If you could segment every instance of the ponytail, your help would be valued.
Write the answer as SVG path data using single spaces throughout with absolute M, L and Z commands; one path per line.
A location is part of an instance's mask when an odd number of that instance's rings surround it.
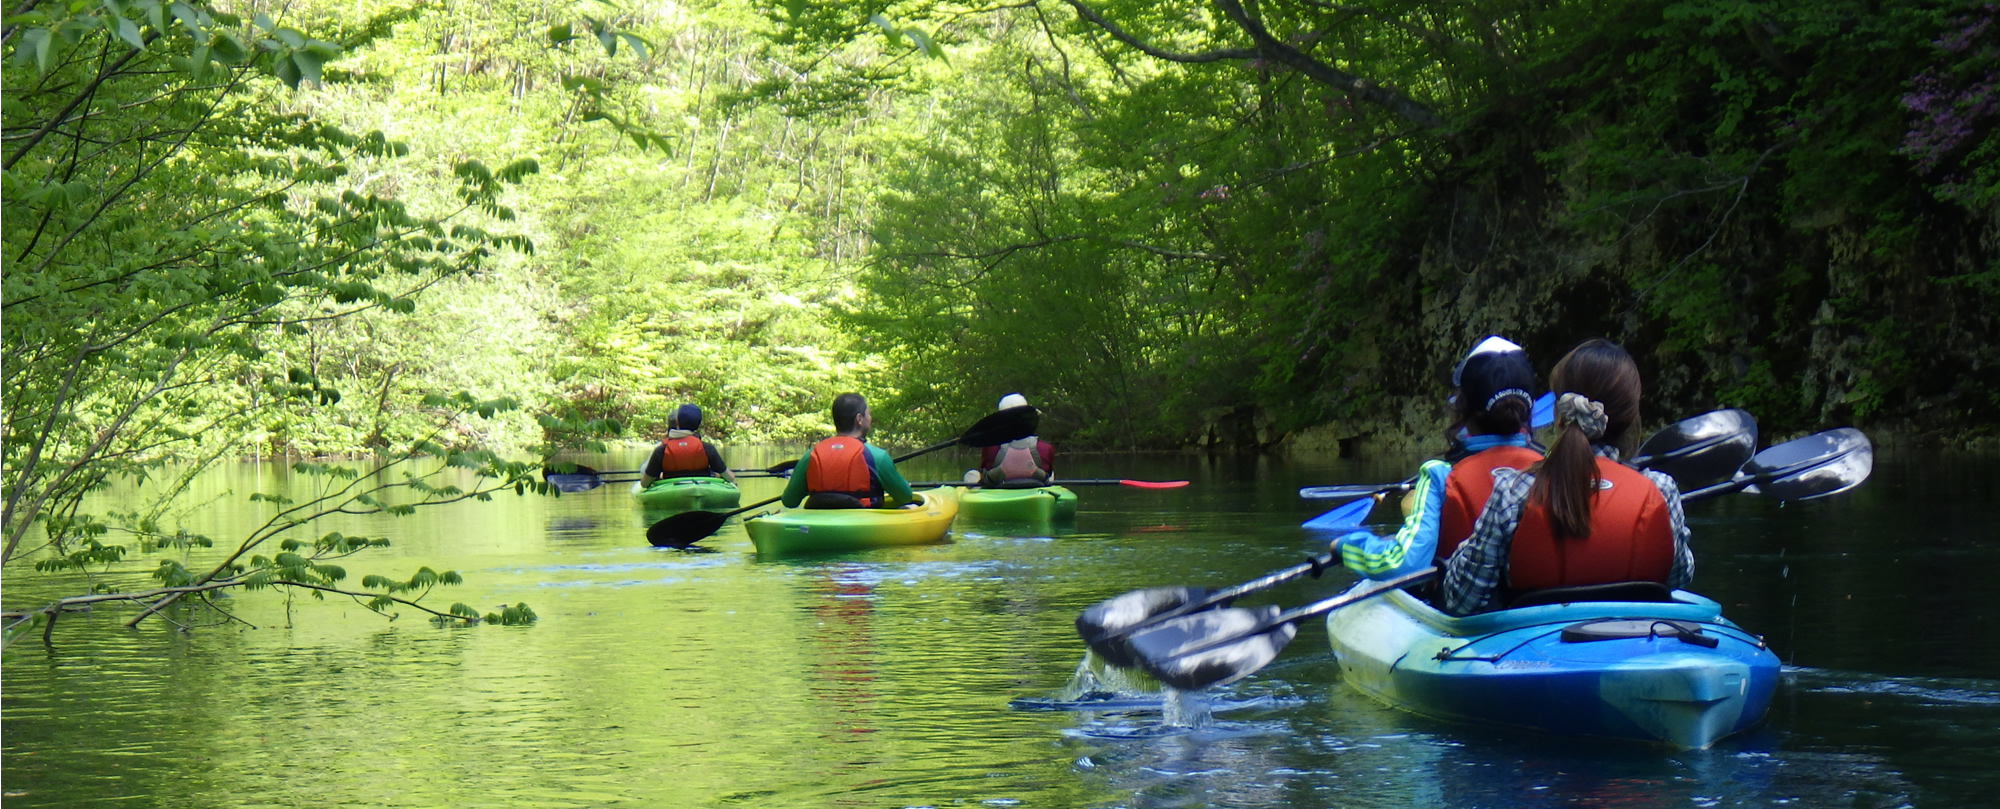
M 1601 481 L 1589 437 L 1574 422 L 1563 426 L 1555 442 L 1536 471 L 1537 476 L 1530 494 L 1530 501 L 1539 500 L 1543 503 L 1551 529 L 1558 540 L 1569 537 L 1584 538 L 1590 535 L 1591 498 Z
M 1558 394 L 1557 409 L 1558 438 L 1542 462 L 1534 468 L 1536 476 L 1529 501 L 1542 503 L 1556 539 L 1589 537 L 1591 502 L 1602 481 L 1592 444 L 1607 443 L 1629 452 L 1630 437 L 1638 423 L 1641 382 L 1635 362 L 1622 348 L 1606 340 L 1596 338 L 1578 346 L 1558 363 L 1551 376 L 1551 389 Z

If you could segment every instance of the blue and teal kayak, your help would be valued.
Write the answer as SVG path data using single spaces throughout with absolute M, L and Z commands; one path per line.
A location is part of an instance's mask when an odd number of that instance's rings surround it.
M 1658 742 L 1684 749 L 1700 749 L 1759 723 L 1769 708 L 1781 663 L 1760 639 L 1722 617 L 1716 601 L 1677 590 L 1671 602 L 1590 602 L 1526 607 L 1460 618 L 1447 616 L 1405 592 L 1398 591 L 1329 613 L 1326 623 L 1334 653 L 1347 684 L 1396 708 L 1440 719 L 1517 727 L 1555 734 Z
M 720 478 L 710 477 L 665 478 L 646 488 L 634 484 L 633 497 L 638 504 L 649 511 L 668 511 L 679 512 L 700 510 L 719 511 L 733 510 L 740 505 L 740 491 L 738 487 Z
M 1046 523 L 1063 519 L 1073 519 L 1077 511 L 1077 498 L 1074 492 L 1061 485 L 1018 489 L 982 488 L 966 490 L 960 497 L 960 517 L 970 520 Z

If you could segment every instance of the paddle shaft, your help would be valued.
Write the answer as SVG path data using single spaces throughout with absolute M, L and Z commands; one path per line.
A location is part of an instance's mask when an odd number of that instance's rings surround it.
M 1140 488 L 1178 488 L 1188 485 L 1189 481 L 1151 481 L 1124 479 L 1071 479 L 1069 480 L 1052 480 L 1044 486 L 1028 487 L 1014 489 L 995 487 L 991 491 L 1032 491 L 1037 489 L 1060 486 L 1119 485 Z M 933 481 L 911 482 L 912 487 L 984 487 L 984 483 L 969 483 L 963 480 L 953 481 Z
M 1102 634 L 1086 642 L 1093 645 L 1119 639 L 1155 625 L 1218 605 L 1244 595 L 1272 587 L 1308 575 L 1315 575 L 1337 563 L 1334 554 L 1322 554 L 1296 566 L 1276 571 L 1260 578 L 1214 592 L 1203 598 L 1163 612 L 1127 627 Z
M 1217 649 L 1269 631 L 1285 624 L 1320 616 L 1341 608 L 1399 589 L 1435 578 L 1442 572 L 1437 567 L 1429 567 L 1400 576 L 1375 582 L 1373 588 L 1357 592 L 1351 591 L 1300 607 L 1285 611 L 1244 631 L 1200 644 L 1192 648 L 1174 651 L 1171 657 L 1184 657 Z
M 1846 454 L 1842 453 L 1838 455 L 1810 459 L 1805 462 L 1738 477 L 1689 492 L 1682 493 L 1681 498 L 1683 502 L 1737 492 L 1754 485 L 1763 485 L 1779 479 L 1798 475 L 1835 462 Z

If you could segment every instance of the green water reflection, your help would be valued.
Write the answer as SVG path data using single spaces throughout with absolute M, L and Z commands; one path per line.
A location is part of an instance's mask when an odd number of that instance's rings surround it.
M 1239 458 L 1101 456 L 1066 459 L 1067 475 L 1194 479 L 1181 491 L 1087 488 L 1076 524 L 1047 530 L 965 524 L 952 544 L 793 560 L 759 560 L 733 523 L 697 554 L 652 550 L 624 486 L 556 498 L 513 498 L 317 528 L 391 537 L 397 545 L 349 570 L 405 575 L 419 565 L 463 571 L 469 583 L 436 596 L 485 608 L 525 600 L 543 617 L 535 626 L 438 629 L 410 613 L 390 623 L 350 602 L 246 593 L 231 602 L 242 623 L 122 629 L 120 608 L 65 618 L 51 647 L 24 640 L 4 658 L 4 787 L 9 806 L 1016 806 L 1477 806 L 1982 805 L 2000 784 L 1989 763 L 2000 746 L 2000 628 L 1989 586 L 2000 547 L 1982 509 L 2000 490 L 1974 463 L 1885 461 L 1868 487 L 1840 501 L 1783 508 L 1745 496 L 1691 510 L 1700 564 L 1696 583 L 1794 664 L 1766 729 L 1696 754 L 1549 739 L 1430 722 L 1378 706 L 1340 687 L 1323 638 L 1309 629 L 1278 664 L 1220 696 L 1273 699 L 1193 732 L 1138 739 L 1157 727 L 1157 716 L 1009 712 L 1007 700 L 1059 691 L 1081 656 L 1069 622 L 1080 608 L 1130 588 L 1170 583 L 1227 584 L 1294 562 L 1323 542 L 1297 526 L 1315 511 L 1292 494 L 1297 485 L 1399 478 L 1400 466 Z M 282 467 L 244 465 L 201 479 L 210 506 L 188 516 L 190 527 L 226 538 L 266 514 L 240 495 L 293 485 Z M 73 590 L 75 583 L 16 569 L 4 583 L 9 607 Z M 1270 600 L 1294 604 L 1345 584 L 1340 575 L 1274 590 Z M 955 478 L 966 457 L 911 463 L 911 478 Z M 776 495 L 777 481 L 744 480 L 745 503 Z M 752 467 L 788 457 L 776 449 L 731 460 Z M 633 468 L 637 456 L 584 459 L 603 469 Z M 146 564 L 113 575 L 140 587 Z

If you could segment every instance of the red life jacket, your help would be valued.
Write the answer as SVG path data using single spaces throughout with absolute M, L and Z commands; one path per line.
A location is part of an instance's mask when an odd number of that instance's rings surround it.
M 868 462 L 865 442 L 860 437 L 834 436 L 817 442 L 810 451 L 806 472 L 807 489 L 810 494 L 829 493 L 849 495 L 861 501 L 864 508 L 878 507 L 883 501 L 883 492 Z
M 1526 447 L 1502 445 L 1489 448 L 1459 460 L 1453 465 L 1444 482 L 1444 498 L 1440 515 L 1438 543 L 1434 563 L 1441 567 L 1457 548 L 1470 534 L 1491 495 L 1494 484 L 1493 471 L 1501 468 L 1524 470 L 1543 459 L 1542 454 Z
M 1509 551 L 1508 585 L 1515 594 L 1550 588 L 1642 581 L 1666 583 L 1676 554 L 1666 500 L 1657 487 L 1640 472 L 1603 457 L 1596 461 L 1603 484 L 1591 499 L 1590 536 L 1555 539 L 1544 507 L 1531 498 L 1525 506 Z
M 689 435 L 676 438 L 669 438 L 662 441 L 662 452 L 660 468 L 660 478 L 707 476 L 712 474 L 704 445 L 697 436 Z

